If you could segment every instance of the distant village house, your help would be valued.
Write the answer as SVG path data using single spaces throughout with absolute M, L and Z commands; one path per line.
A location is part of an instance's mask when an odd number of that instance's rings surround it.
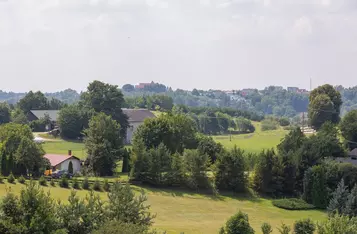
M 127 130 L 125 141 L 125 143 L 130 144 L 131 144 L 133 136 L 139 126 L 144 123 L 144 120 L 148 118 L 155 118 L 155 115 L 150 111 L 146 109 L 123 109 L 123 113 L 127 115 L 128 117 L 129 127 Z
M 33 121 L 38 120 L 45 117 L 47 115 L 48 115 L 51 121 L 51 124 L 48 126 L 46 126 L 46 129 L 49 131 L 53 129 L 57 126 L 57 122 L 59 111 L 60 110 L 32 110 L 27 114 L 27 118 L 29 122 Z
M 70 153 L 72 152 L 70 150 L 68 154 L 68 155 L 47 154 L 44 157 L 48 159 L 51 165 L 51 169 L 53 173 L 54 171 L 59 170 L 63 170 L 68 171 L 69 167 L 69 164 L 72 163 L 73 169 L 73 173 L 79 172 L 81 169 L 81 163 L 80 159 Z

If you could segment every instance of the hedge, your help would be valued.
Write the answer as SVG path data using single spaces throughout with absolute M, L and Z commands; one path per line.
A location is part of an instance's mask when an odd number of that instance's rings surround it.
M 284 198 L 286 199 L 282 199 L 274 200 L 272 203 L 273 205 L 279 208 L 289 210 L 307 210 L 316 208 L 312 205 L 305 202 L 304 200 L 296 198 Z

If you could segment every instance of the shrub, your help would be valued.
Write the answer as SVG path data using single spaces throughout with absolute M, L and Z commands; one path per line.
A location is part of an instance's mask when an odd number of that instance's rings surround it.
M 241 233 L 248 234 L 254 234 L 254 230 L 252 228 L 249 223 L 248 216 L 248 215 L 239 211 L 238 213 L 233 216 L 228 220 L 226 224 L 225 231 L 228 234 L 243 234 Z
M 279 121 L 280 126 L 284 126 L 282 127 L 290 125 L 290 122 L 288 118 L 284 117 L 282 118 L 280 118 Z
M 13 174 L 11 172 L 7 179 L 8 183 L 15 183 L 15 178 Z
M 261 229 L 263 233 L 264 234 L 269 234 L 273 232 L 271 225 L 268 223 L 263 223 L 262 227 L 261 225 Z
M 130 223 L 118 221 L 114 220 L 116 221 L 109 221 L 105 223 L 97 230 L 92 233 L 95 234 L 128 234 L 126 233 L 135 234 L 144 234 L 157 233 L 155 232 L 148 232 L 148 227 L 137 224 Z
M 74 178 L 72 181 L 72 185 L 73 189 L 80 189 L 80 185 L 77 179 L 78 178 Z
M 313 234 L 316 228 L 315 224 L 309 219 L 303 219 L 305 220 L 300 220 L 295 222 L 294 227 L 294 233 L 297 234 Z
M 89 188 L 89 182 L 87 177 L 86 176 L 82 182 L 82 188 L 86 190 L 90 189 Z
M 355 217 L 350 218 L 349 216 L 339 215 L 332 215 L 329 219 L 317 225 L 318 234 L 347 234 L 356 234 L 357 232 L 357 218 Z
M 47 180 L 43 177 L 45 176 L 41 176 L 39 180 L 39 184 L 42 186 L 47 186 Z
M 276 207 L 288 210 L 305 210 L 312 209 L 316 208 L 313 205 L 309 204 L 303 200 L 302 199 L 292 198 L 284 198 L 286 199 L 281 199 L 275 200 L 271 203 Z
M 63 188 L 68 188 L 69 187 L 69 183 L 67 178 L 66 177 L 62 177 L 59 182 L 59 186 Z
M 3 177 L 4 176 L 0 175 L 0 183 L 3 183 Z
M 106 180 L 105 178 L 103 187 L 104 191 L 108 192 L 110 189 L 110 185 L 107 179 Z
M 278 124 L 275 120 L 271 119 L 266 119 L 262 121 L 261 124 L 261 130 L 264 131 L 272 130 L 276 130 L 278 126 Z
M 291 230 L 291 228 L 290 227 L 283 223 L 282 222 L 281 228 L 278 228 L 279 233 L 282 234 L 289 234 Z
M 56 186 L 55 183 L 55 182 L 52 178 L 50 181 L 50 185 L 54 187 Z
M 24 184 L 25 184 L 25 178 L 21 175 L 17 180 L 19 183 Z
M 93 184 L 92 187 L 93 190 L 98 191 L 102 191 L 102 187 L 100 181 L 97 179 L 96 179 Z
M 219 231 L 219 234 L 225 234 L 225 232 L 224 227 L 221 227 Z

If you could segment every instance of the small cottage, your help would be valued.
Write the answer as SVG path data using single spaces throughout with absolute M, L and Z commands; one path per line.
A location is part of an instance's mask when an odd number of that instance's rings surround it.
M 133 136 L 139 126 L 144 123 L 144 120 L 148 118 L 155 118 L 155 116 L 150 110 L 144 109 L 124 109 L 123 107 L 123 113 L 128 116 L 129 127 L 127 130 L 125 141 L 127 144 L 131 144 Z
M 72 155 L 71 154 L 70 150 L 68 155 L 47 154 L 44 157 L 48 159 L 51 165 L 51 167 L 52 171 L 61 170 L 63 170 L 68 171 L 70 163 L 71 164 L 72 164 L 73 169 L 73 173 L 79 172 L 81 169 L 81 163 L 80 159 Z

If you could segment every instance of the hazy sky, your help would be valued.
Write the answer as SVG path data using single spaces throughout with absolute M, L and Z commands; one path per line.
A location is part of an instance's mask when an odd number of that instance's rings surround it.
M 346 86 L 357 86 L 357 0 L 0 0 L 0 90 L 25 91 L 32 90 L 53 91 L 68 88 L 83 90 L 91 80 L 97 79 L 122 86 L 123 84 L 155 81 L 166 84 L 174 88 L 235 89 L 273 85 L 309 87 L 309 78 L 312 77 L 313 86 L 324 83 L 339 84 Z

